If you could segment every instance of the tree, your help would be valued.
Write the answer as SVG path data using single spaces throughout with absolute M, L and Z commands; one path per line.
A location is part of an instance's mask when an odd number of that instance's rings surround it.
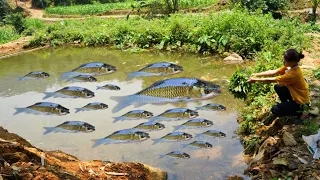
M 319 7 L 320 0 L 312 0 L 312 21 L 316 22 L 317 14 L 316 13 L 318 5 Z

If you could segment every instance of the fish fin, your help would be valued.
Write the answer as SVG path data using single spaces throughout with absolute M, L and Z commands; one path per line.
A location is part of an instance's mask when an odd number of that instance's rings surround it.
M 83 110 L 81 109 L 83 108 L 74 108 L 76 109 L 75 113 L 77 113 Z
M 55 127 L 43 127 L 46 131 L 42 134 L 44 135 L 54 131 Z
M 15 107 L 16 111 L 13 115 L 16 115 L 21 113 L 25 110 L 27 109 L 25 108 L 16 108 Z
M 44 95 L 43 100 L 47 99 L 51 97 L 56 93 L 52 92 L 44 92 L 45 96 Z
M 135 95 L 131 95 L 127 96 L 114 96 L 110 97 L 110 99 L 118 102 L 118 104 L 112 109 L 112 113 L 115 113 L 125 108 L 133 103 L 134 101 L 133 96 Z

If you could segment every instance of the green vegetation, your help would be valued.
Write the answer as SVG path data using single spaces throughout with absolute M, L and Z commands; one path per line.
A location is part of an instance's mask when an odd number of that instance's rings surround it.
M 256 11 L 259 9 L 263 11 L 263 13 L 272 12 L 274 12 L 288 8 L 289 2 L 291 1 L 287 0 L 249 0 L 232 0 L 230 1 L 234 4 L 239 4 L 244 7 L 249 9 L 251 11 Z
M 48 14 L 72 15 L 92 15 L 106 12 L 111 10 L 120 9 L 130 9 L 133 7 L 138 7 L 141 5 L 147 6 L 155 3 L 158 4 L 162 4 L 160 3 L 166 4 L 165 0 L 161 1 L 155 1 L 151 0 L 147 1 L 133 1 L 129 0 L 129 1 L 113 3 L 102 4 L 98 3 L 82 5 L 64 6 L 49 7 L 45 9 L 45 13 Z M 217 2 L 217 0 L 180 0 L 179 3 L 179 8 L 182 9 L 186 8 L 203 6 L 213 4 Z M 168 6 L 173 6 L 170 2 Z M 172 8 L 174 7 L 169 7 Z
M 0 44 L 2 44 L 18 39 L 20 36 L 16 31 L 14 27 L 12 26 L 0 26 Z

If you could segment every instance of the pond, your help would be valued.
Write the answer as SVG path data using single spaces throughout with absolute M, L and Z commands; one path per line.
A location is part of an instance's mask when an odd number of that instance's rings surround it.
M 0 126 L 25 138 L 34 146 L 47 150 L 61 150 L 77 157 L 82 160 L 100 159 L 106 161 L 131 161 L 145 163 L 163 169 L 169 173 L 169 179 L 225 179 L 230 175 L 241 175 L 246 166 L 242 156 L 243 149 L 234 132 L 238 127 L 236 110 L 242 106 L 241 101 L 237 101 L 227 90 L 227 83 L 228 79 L 236 69 L 236 65 L 226 65 L 218 58 L 168 52 L 153 52 L 133 53 L 103 48 L 62 47 L 54 49 L 47 49 L 11 57 L 0 61 L 1 111 Z M 174 131 L 174 126 L 182 124 L 187 120 L 169 121 L 160 121 L 167 127 L 163 130 L 149 132 L 150 139 L 136 143 L 101 145 L 92 149 L 92 140 L 105 137 L 118 130 L 131 128 L 147 120 L 126 120 L 113 123 L 113 118 L 135 109 L 141 109 L 149 111 L 157 115 L 169 109 L 179 107 L 193 109 L 208 103 L 218 103 L 227 107 L 227 111 L 207 111 L 199 110 L 199 117 L 211 120 L 214 125 L 208 128 L 187 129 L 179 130 L 193 135 L 193 140 L 178 142 L 165 142 L 152 145 L 154 140 Z M 211 99 L 194 102 L 156 105 L 146 105 L 136 108 L 129 106 L 116 113 L 112 113 L 112 108 L 118 104 L 109 98 L 113 96 L 123 96 L 133 94 L 149 86 L 157 81 L 174 77 L 192 77 L 211 81 L 221 86 L 222 93 Z M 96 77 L 98 82 L 67 82 L 60 79 L 62 74 L 88 62 L 103 62 L 117 67 L 117 72 L 110 74 Z M 147 65 L 156 62 L 172 62 L 183 66 L 184 72 L 172 75 L 136 78 L 126 82 L 127 73 L 136 71 Z M 70 109 L 70 114 L 63 116 L 54 116 L 27 114 L 23 113 L 15 115 L 15 108 L 25 107 L 42 101 L 57 103 Z M 95 92 L 95 97 L 89 99 L 73 98 L 51 98 L 43 100 L 44 92 L 53 92 L 66 86 L 75 86 L 84 87 Z M 95 126 L 95 131 L 88 133 L 49 133 L 43 136 L 44 127 L 52 127 L 60 124 L 65 121 L 83 121 Z M 102 102 L 108 105 L 109 109 L 75 113 L 75 109 L 83 106 L 90 102 Z M 49 73 L 50 77 L 44 80 L 31 80 L 17 81 L 18 77 L 26 74 L 32 71 L 43 71 Z M 196 140 L 205 140 L 214 146 L 210 149 L 199 149 L 188 147 L 183 148 L 184 144 L 190 143 Z M 226 138 L 203 137 L 194 137 L 198 134 L 210 129 L 222 131 L 226 134 Z M 182 151 L 190 155 L 191 159 L 158 158 L 172 151 Z M 121 87 L 121 91 L 96 90 L 99 85 L 114 84 Z

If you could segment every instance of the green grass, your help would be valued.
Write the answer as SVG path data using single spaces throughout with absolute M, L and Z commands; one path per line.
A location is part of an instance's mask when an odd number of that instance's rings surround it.
M 16 31 L 13 26 L 0 26 L 0 44 L 4 44 L 11 41 L 18 39 L 20 36 Z
M 64 6 L 50 7 L 45 9 L 45 13 L 48 14 L 71 15 L 93 15 L 106 12 L 111 10 L 120 9 L 130 9 L 133 4 L 136 8 L 139 4 L 139 1 L 133 1 L 129 0 L 129 1 L 118 3 L 97 4 L 78 5 L 70 6 Z M 182 9 L 193 7 L 197 7 L 202 6 L 213 4 L 217 2 L 217 0 L 180 0 L 179 3 L 179 8 Z M 149 0 L 145 3 L 147 3 L 152 0 Z

